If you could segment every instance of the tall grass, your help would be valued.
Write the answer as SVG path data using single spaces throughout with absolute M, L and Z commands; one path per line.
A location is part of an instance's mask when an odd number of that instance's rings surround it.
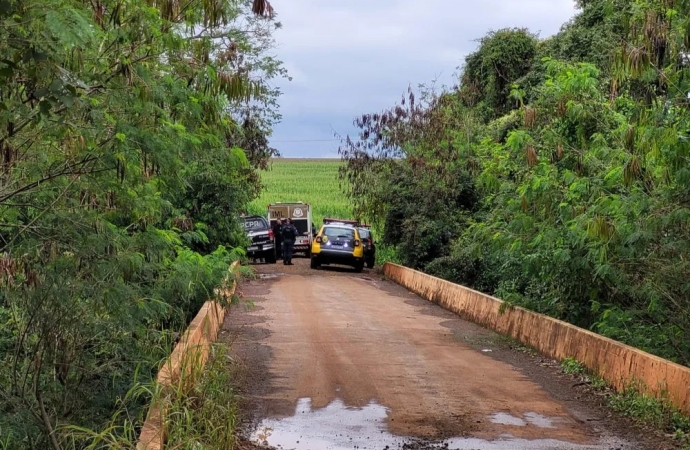
M 166 426 L 168 437 L 165 449 L 233 450 L 237 443 L 235 432 L 237 427 L 238 407 L 235 388 L 236 384 L 232 377 L 234 371 L 227 361 L 227 347 L 217 343 L 212 346 L 207 365 L 198 375 L 197 379 L 186 388 L 176 389 L 170 399 L 170 405 L 166 415 Z
M 659 398 L 646 393 L 646 385 L 641 380 L 632 380 L 627 383 L 623 390 L 617 391 L 594 372 L 588 369 L 580 362 L 570 357 L 566 357 L 561 362 L 561 368 L 564 373 L 580 379 L 580 384 L 589 384 L 593 390 L 598 391 L 607 397 L 609 406 L 615 411 L 631 418 L 640 424 L 649 426 L 665 432 L 676 439 L 682 446 L 682 450 L 690 450 L 690 418 L 669 400 L 668 392 L 662 391 Z
M 214 342 L 210 348 L 207 363 L 203 365 L 193 356 L 183 364 L 191 370 L 182 370 L 182 377 L 170 387 L 152 384 L 138 384 L 132 387 L 125 398 L 121 399 L 119 409 L 111 418 L 110 425 L 98 431 L 77 427 L 68 427 L 73 440 L 71 446 L 68 442 L 64 449 L 81 448 L 81 444 L 88 442 L 85 450 L 136 450 L 139 439 L 140 427 L 144 420 L 143 411 L 135 416 L 131 416 L 130 405 L 142 398 L 150 399 L 150 405 L 166 403 L 162 419 L 167 437 L 165 450 L 232 450 L 238 447 L 236 432 L 238 417 L 238 398 L 236 393 L 238 366 L 228 360 L 228 346 Z

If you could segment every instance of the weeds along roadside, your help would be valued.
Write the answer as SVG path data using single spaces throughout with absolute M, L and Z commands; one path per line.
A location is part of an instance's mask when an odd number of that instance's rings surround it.
M 179 362 L 178 370 L 172 370 L 170 381 L 134 383 L 125 396 L 117 400 L 117 408 L 108 421 L 96 430 L 73 426 L 65 426 L 59 431 L 71 441 L 64 444 L 64 450 L 86 449 L 91 450 L 111 449 L 118 450 L 135 450 L 140 442 L 142 430 L 153 407 L 161 411 L 163 428 L 166 439 L 165 449 L 176 449 L 233 450 L 237 444 L 235 435 L 238 407 L 237 386 L 241 385 L 243 372 L 240 365 L 228 356 L 232 343 L 226 344 L 212 342 L 187 351 Z M 242 303 L 251 308 L 253 303 L 240 300 L 237 291 L 230 294 L 216 292 L 222 305 Z M 247 266 L 237 266 L 236 271 L 237 280 L 256 277 L 254 270 Z M 0 441 L 0 450 L 5 449 Z M 147 408 L 141 408 L 141 404 L 146 404 Z
M 111 418 L 111 425 L 98 432 L 72 426 L 69 431 L 80 442 L 88 441 L 87 450 L 136 450 L 144 416 L 131 417 L 128 405 L 143 396 L 151 399 L 150 405 L 167 403 L 162 419 L 167 437 L 165 449 L 182 449 L 231 450 L 237 447 L 238 442 L 235 433 L 238 421 L 238 406 L 239 398 L 236 388 L 241 371 L 239 365 L 229 358 L 229 345 L 215 343 L 210 346 L 207 363 L 204 367 L 188 358 L 189 371 L 183 370 L 184 375 L 173 386 L 149 385 L 140 384 L 131 388 L 126 397 L 120 401 L 120 408 Z
M 583 385 L 588 385 L 596 394 L 605 396 L 608 406 L 615 411 L 632 419 L 639 424 L 652 427 L 658 430 L 671 435 L 681 444 L 683 449 L 690 450 L 690 418 L 670 403 L 663 394 L 660 399 L 644 393 L 642 381 L 634 380 L 629 383 L 623 391 L 617 392 L 602 379 L 588 369 L 580 362 L 567 356 L 561 362 L 561 369 L 563 373 L 578 378 Z
M 207 365 L 195 381 L 187 386 L 181 384 L 169 394 L 170 405 L 166 415 L 167 432 L 168 436 L 166 448 L 170 449 L 183 448 L 202 448 L 206 450 L 227 450 L 235 448 L 237 444 L 235 433 L 238 421 L 238 398 L 236 390 L 237 383 L 233 376 L 237 371 L 237 366 L 228 357 L 229 347 L 223 344 L 213 344 L 211 348 Z
M 236 434 L 239 412 L 239 398 L 237 387 L 241 385 L 243 372 L 239 363 L 230 357 L 230 349 L 232 345 L 215 342 L 208 346 L 207 362 L 200 361 L 202 354 L 198 352 L 192 353 L 191 357 L 183 362 L 180 379 L 173 385 L 159 391 L 159 398 L 167 403 L 164 418 L 166 437 L 165 449 L 177 449 L 234 450 L 239 444 Z M 239 276 L 243 278 L 253 278 L 257 275 L 251 267 L 239 266 Z M 236 304 L 241 302 L 237 293 L 233 292 L 230 302 Z M 241 301 L 251 308 L 251 302 Z

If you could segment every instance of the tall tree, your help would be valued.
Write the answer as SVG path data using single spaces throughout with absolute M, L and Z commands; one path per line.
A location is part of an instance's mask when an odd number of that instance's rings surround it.
M 593 330 L 680 363 L 690 365 L 688 282 L 690 163 L 688 98 L 689 82 L 690 6 L 683 0 L 656 1 L 590 0 L 579 2 L 582 11 L 554 37 L 538 42 L 526 31 L 507 30 L 503 40 L 495 40 L 499 33 L 489 33 L 467 59 L 459 87 L 407 109 L 401 104 L 380 115 L 367 115 L 356 121 L 361 131 L 358 139 L 345 139 L 342 154 L 347 163 L 342 176 L 349 181 L 349 192 L 359 210 L 385 219 L 385 234 L 396 247 L 402 262 L 454 281 L 464 283 L 512 302 Z
M 228 263 L 241 255 L 230 248 L 243 242 L 235 217 L 258 192 L 257 168 L 271 153 L 241 150 L 242 141 L 231 137 L 243 134 L 241 105 L 276 99 L 265 78 L 283 73 L 279 62 L 266 55 L 274 22 L 272 8 L 265 2 L 201 2 L 106 0 L 83 2 L 72 0 L 0 0 L 0 324 L 0 400 L 0 428 L 4 445 L 14 449 L 80 447 L 86 443 L 75 439 L 68 425 L 99 429 L 132 383 L 149 381 L 179 331 L 226 276 Z M 214 228 L 213 216 L 203 209 L 216 202 L 225 220 Z M 270 124 L 253 133 L 270 133 Z

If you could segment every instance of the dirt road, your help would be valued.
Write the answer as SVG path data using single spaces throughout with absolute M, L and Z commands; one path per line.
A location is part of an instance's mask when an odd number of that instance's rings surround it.
M 252 420 L 246 430 L 254 441 L 285 449 L 428 448 L 434 443 L 460 449 L 526 448 L 591 449 L 666 448 L 648 435 L 644 436 L 591 401 L 577 399 L 584 395 L 573 386 L 574 380 L 559 373 L 554 363 L 515 349 L 515 343 L 465 321 L 371 272 L 356 275 L 346 269 L 310 271 L 307 260 L 295 259 L 296 266 L 270 265 L 256 266 L 261 278 L 240 285 L 245 300 L 253 301 L 255 307 L 236 306 L 227 317 L 221 339 L 232 343 L 232 352 L 248 370 L 246 393 L 249 400 L 245 407 Z

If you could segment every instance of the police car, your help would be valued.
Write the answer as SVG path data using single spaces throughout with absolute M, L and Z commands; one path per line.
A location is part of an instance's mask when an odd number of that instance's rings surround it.
M 361 272 L 365 266 L 364 248 L 358 227 L 350 221 L 336 221 L 325 219 L 324 223 L 316 235 L 312 243 L 311 250 L 311 269 L 318 269 L 321 265 L 334 264 L 353 266 L 356 272 Z
M 373 234 L 369 225 L 361 224 L 358 228 L 364 249 L 364 257 L 367 268 L 374 268 L 375 264 L 376 256 L 376 248 Z
M 254 216 L 241 216 L 241 223 L 250 242 L 247 248 L 247 256 L 254 259 L 264 259 L 266 263 L 276 263 L 276 257 L 274 245 L 274 236 L 267 219 L 261 216 L 252 215 Z

